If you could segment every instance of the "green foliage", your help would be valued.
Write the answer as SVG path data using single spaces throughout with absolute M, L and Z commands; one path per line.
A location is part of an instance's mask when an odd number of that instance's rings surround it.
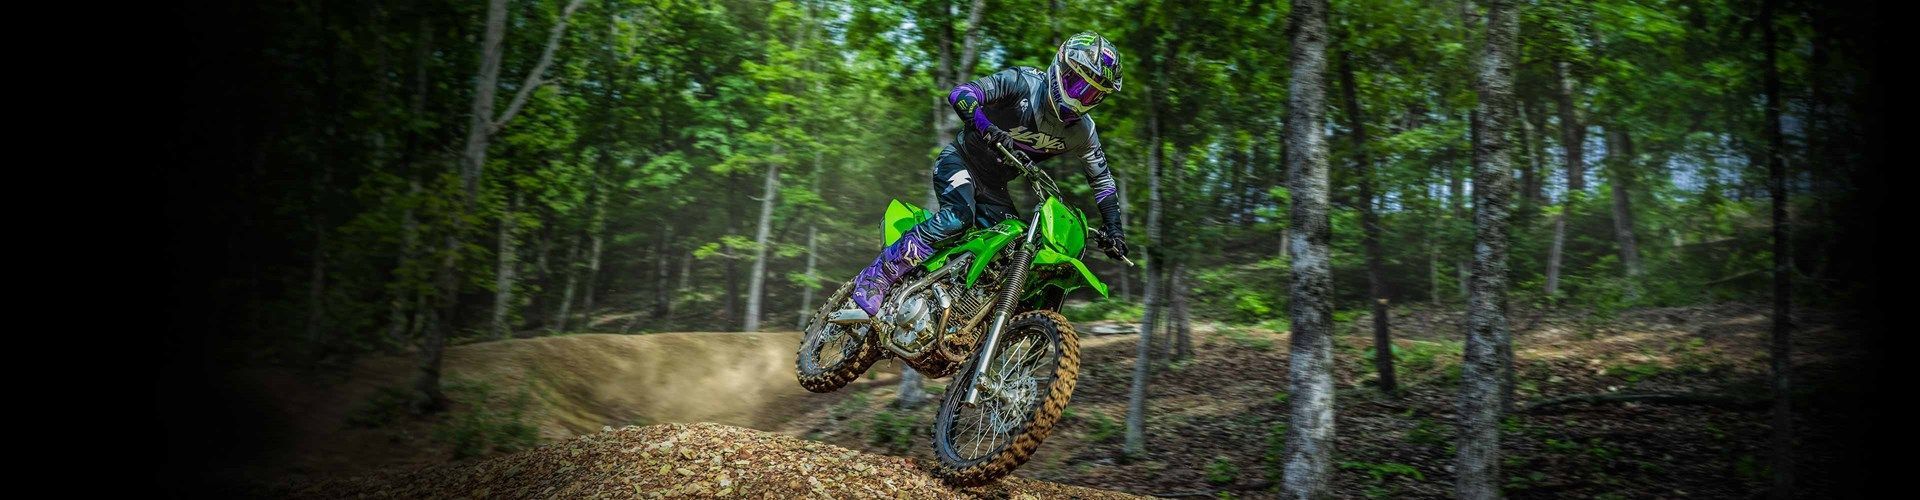
M 1762 482 L 1771 477 L 1771 466 L 1750 454 L 1743 454 L 1735 459 L 1733 466 L 1733 472 L 1735 476 L 1749 482 Z
M 1075 323 L 1097 321 L 1124 321 L 1139 322 L 1145 308 L 1140 304 L 1117 299 L 1097 298 L 1089 302 L 1082 304 L 1069 304 L 1062 312 L 1069 320 Z
M 1651 361 L 1637 361 L 1615 364 L 1607 368 L 1608 373 L 1618 373 L 1623 375 L 1627 382 L 1636 383 L 1651 377 L 1659 375 L 1667 371 L 1660 363 Z
M 218 109 L 254 110 L 245 123 L 220 124 L 206 166 L 191 180 L 224 189 L 216 210 L 198 211 L 233 258 L 209 277 L 234 349 L 265 362 L 348 366 L 356 355 L 406 352 L 432 323 L 464 342 L 489 335 L 496 290 L 512 331 L 575 330 L 587 295 L 599 314 L 644 311 L 622 331 L 727 331 L 741 326 L 755 251 L 767 250 L 763 316 L 778 325 L 801 307 L 804 286 L 827 291 L 873 259 L 876 216 L 892 197 L 922 204 L 930 194 L 926 168 L 955 124 L 933 102 L 948 91 L 931 71 L 965 44 L 967 14 L 938 1 L 590 2 L 571 18 L 546 74 L 528 76 L 564 1 L 528 0 L 510 4 L 495 113 L 504 112 L 529 76 L 537 77 L 517 114 L 492 132 L 473 195 L 467 196 L 458 161 L 472 112 L 483 17 L 472 4 L 438 2 L 354 9 L 298 0 L 276 9 L 250 9 L 249 32 L 272 33 L 229 48 L 240 72 Z M 1512 303 L 1580 308 L 1607 322 L 1627 308 L 1766 298 L 1771 256 L 1765 176 L 1751 164 L 1766 157 L 1751 3 L 1598 0 L 1522 3 L 1515 91 L 1527 127 L 1514 134 L 1520 161 L 1544 186 L 1536 197 L 1517 192 L 1511 242 Z M 1045 2 L 995 2 L 983 12 L 968 80 L 1014 65 L 1044 66 L 1059 31 L 1098 30 L 1119 45 L 1130 84 L 1096 111 L 1103 146 L 1127 197 L 1128 236 L 1156 262 L 1186 265 L 1195 318 L 1286 331 L 1291 267 L 1282 236 L 1294 233 L 1281 132 L 1290 91 L 1285 2 L 1157 1 L 1052 8 Z M 1370 302 L 1358 207 L 1371 206 L 1381 218 L 1384 284 L 1392 303 L 1460 304 L 1460 270 L 1473 256 L 1472 116 L 1479 103 L 1472 81 L 1478 42 L 1453 3 L 1364 1 L 1331 8 L 1328 60 L 1351 72 L 1358 116 L 1328 101 L 1334 320 L 1349 323 Z M 1797 297 L 1816 302 L 1845 301 L 1869 280 L 1845 279 L 1862 267 L 1833 253 L 1867 150 L 1867 107 L 1844 96 L 1862 95 L 1862 45 L 1844 16 L 1818 31 L 1804 1 L 1780 16 L 1783 83 L 1792 101 L 1786 163 L 1797 166 L 1792 190 Z M 1396 348 L 1409 382 L 1457 378 L 1457 346 L 1413 342 Z M 1069 307 L 1071 321 L 1137 319 L 1142 272 L 1093 260 L 1097 272 L 1130 281 L 1133 296 Z M 1572 112 L 1588 122 L 1586 188 L 1569 191 L 1558 96 L 1563 83 Z M 1616 185 L 1638 244 L 1641 272 L 1630 275 L 1613 230 Z M 1557 291 L 1544 291 L 1553 219 L 1566 227 Z M 377 425 L 395 418 L 387 400 L 366 402 L 350 425 Z M 775 181 L 767 241 L 755 237 L 764 179 Z M 1363 151 L 1372 163 L 1375 200 L 1359 199 L 1358 159 Z M 1060 175 L 1070 205 L 1091 208 L 1091 189 Z M 1150 242 L 1143 226 L 1157 191 L 1162 229 Z M 1629 135 L 1633 153 L 1605 151 L 1608 130 Z M 1272 349 L 1271 340 L 1228 337 L 1243 348 Z M 1078 162 L 1069 154 L 1044 166 L 1060 174 Z M 1144 169 L 1152 159 L 1163 169 L 1156 191 Z M 1347 140 L 1360 123 L 1370 131 L 1362 146 Z
M 1285 422 L 1275 422 L 1269 428 L 1265 436 L 1266 448 L 1263 460 L 1265 467 L 1267 480 L 1276 482 L 1281 479 L 1283 471 L 1285 457 L 1286 435 L 1288 427 Z
M 494 452 L 512 452 L 538 445 L 538 430 L 528 415 L 533 399 L 531 381 L 505 397 L 504 401 L 498 401 L 496 389 L 488 382 L 466 379 L 454 379 L 445 384 L 450 399 L 463 407 L 450 413 L 445 421 L 436 424 L 432 435 L 435 440 L 452 446 L 455 460 Z
M 918 426 L 914 415 L 897 415 L 890 410 L 884 410 L 874 415 L 872 421 L 866 428 L 869 444 L 884 447 L 895 452 L 903 452 L 909 449 Z
M 1411 444 L 1430 446 L 1446 445 L 1452 442 L 1450 429 L 1445 428 L 1431 419 L 1425 418 L 1420 418 L 1415 421 L 1415 426 L 1406 433 L 1406 441 Z
M 1381 463 L 1350 461 L 1342 461 L 1339 468 L 1366 473 L 1377 484 L 1385 483 L 1389 477 L 1394 476 L 1408 477 L 1417 480 L 1425 480 L 1424 474 L 1414 467 L 1408 464 L 1389 462 Z
M 1407 382 L 1429 382 L 1447 384 L 1458 382 L 1461 373 L 1460 359 L 1462 359 L 1464 344 L 1457 341 L 1433 341 L 1401 339 L 1391 346 L 1395 361 L 1395 369 Z M 1365 349 L 1362 357 L 1370 364 L 1376 353 L 1373 349 Z
M 1088 442 L 1107 442 L 1117 437 L 1126 428 L 1113 418 L 1103 413 L 1092 413 L 1091 417 L 1087 417 L 1087 423 L 1092 426 L 1092 430 L 1087 433 Z
M 1262 352 L 1269 351 L 1274 348 L 1274 341 L 1271 337 L 1247 329 L 1232 327 L 1222 327 L 1218 331 L 1238 347 Z
M 372 394 L 349 411 L 345 423 L 349 428 L 376 428 L 383 427 L 404 417 L 410 413 L 412 403 L 416 401 L 414 391 L 400 386 L 387 386 L 379 388 Z
M 1341 310 L 1333 312 L 1333 319 L 1338 324 L 1351 324 L 1359 318 L 1363 316 L 1368 316 L 1371 312 L 1367 310 Z
M 864 392 L 853 392 L 840 402 L 830 407 L 829 408 L 829 416 L 835 420 L 843 420 L 849 416 L 865 409 L 869 406 L 870 400 L 870 396 Z
M 1540 470 L 1526 470 L 1516 466 L 1508 466 L 1509 475 L 1503 487 L 1508 491 L 1516 491 L 1530 489 L 1547 483 L 1549 478 L 1545 472 Z
M 1273 313 L 1273 309 L 1262 295 L 1254 293 L 1239 293 L 1234 300 L 1235 315 L 1234 319 L 1244 321 L 1256 321 L 1267 317 Z
M 1239 472 L 1238 468 L 1228 457 L 1218 456 L 1205 467 L 1205 478 L 1209 483 L 1217 485 L 1229 484 L 1235 481 Z

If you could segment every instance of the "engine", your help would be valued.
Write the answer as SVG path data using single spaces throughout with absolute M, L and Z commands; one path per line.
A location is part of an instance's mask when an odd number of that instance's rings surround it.
M 965 285 L 965 272 L 970 262 L 970 256 L 961 256 L 937 271 L 901 289 L 904 293 L 883 306 L 877 318 L 885 331 L 889 349 L 902 358 L 915 359 L 926 355 L 935 342 L 944 339 L 964 338 L 984 315 L 991 302 L 991 290 L 997 282 L 997 273 L 990 269 L 971 288 Z

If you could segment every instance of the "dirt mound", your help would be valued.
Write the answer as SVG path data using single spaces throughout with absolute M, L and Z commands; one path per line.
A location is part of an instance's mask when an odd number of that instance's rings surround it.
M 1084 498 L 1135 498 L 1128 495 L 1014 477 L 989 486 L 956 490 L 929 476 L 915 460 L 864 453 L 766 432 L 705 423 L 701 424 L 667 424 L 606 430 L 524 452 L 472 462 L 435 466 L 375 476 L 292 485 L 274 494 L 298 498 L 376 497 L 573 498 L 628 497 L 665 498 Z
M 463 400 L 455 393 L 456 415 L 479 403 L 498 408 L 519 393 L 529 394 L 526 422 L 536 427 L 541 441 L 562 440 L 612 427 L 670 422 L 711 422 L 770 430 L 793 416 L 840 401 L 844 394 L 810 394 L 794 379 L 793 356 L 799 340 L 798 332 L 768 333 L 671 333 L 640 335 L 585 334 L 485 342 L 455 346 L 446 353 L 444 379 L 451 386 L 482 383 L 492 388 L 484 401 Z M 359 474 L 383 469 L 443 462 L 453 453 L 432 437 L 437 422 L 403 417 L 374 427 L 346 425 L 383 391 L 410 387 L 418 361 L 411 357 L 380 357 L 365 360 L 332 384 L 290 372 L 255 373 L 243 378 L 271 418 L 278 444 L 251 467 L 264 467 L 256 476 Z M 895 378 L 882 373 L 859 384 L 885 384 Z M 878 373 L 891 366 L 875 366 Z

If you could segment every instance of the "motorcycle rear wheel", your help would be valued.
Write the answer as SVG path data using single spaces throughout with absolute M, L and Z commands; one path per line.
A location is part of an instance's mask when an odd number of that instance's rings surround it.
M 819 393 L 831 392 L 843 387 L 867 371 L 882 355 L 882 348 L 877 345 L 870 325 L 842 325 L 826 321 L 831 314 L 843 308 L 854 307 L 849 298 L 855 283 L 849 281 L 827 299 L 809 319 L 796 355 L 796 372 L 799 383 L 809 391 Z

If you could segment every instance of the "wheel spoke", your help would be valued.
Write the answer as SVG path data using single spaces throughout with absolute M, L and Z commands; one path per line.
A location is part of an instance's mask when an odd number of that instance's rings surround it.
M 1061 354 L 1046 326 L 1036 327 L 1030 323 L 1008 332 L 1000 339 L 998 353 L 987 369 L 977 377 L 966 377 L 955 391 L 961 393 L 979 383 L 983 398 L 976 405 L 968 405 L 956 399 L 943 411 L 944 431 L 938 436 L 943 460 L 978 461 L 998 453 L 1032 422 L 1036 407 L 1049 393 L 1056 379 L 1055 362 Z

